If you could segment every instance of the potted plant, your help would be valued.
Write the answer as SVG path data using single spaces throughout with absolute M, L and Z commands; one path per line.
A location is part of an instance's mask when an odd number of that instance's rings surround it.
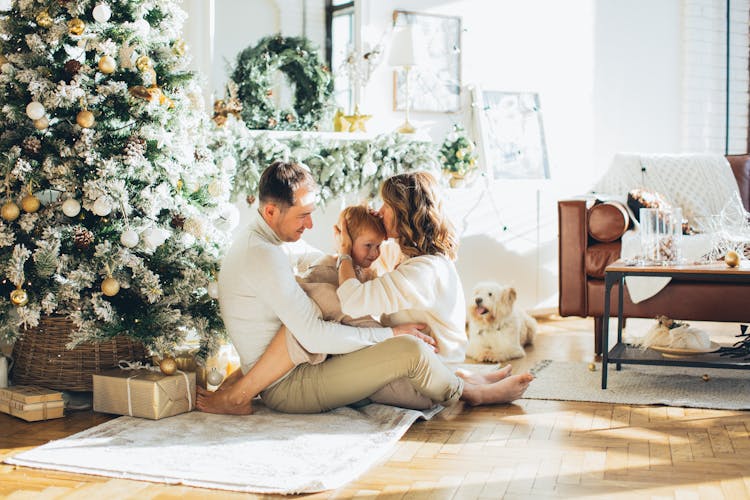
M 448 176 L 451 187 L 456 187 L 462 184 L 469 173 L 476 169 L 477 152 L 474 142 L 470 139 L 463 126 L 459 124 L 454 124 L 452 130 L 446 137 L 440 149 L 440 158 L 442 165 L 443 172 Z

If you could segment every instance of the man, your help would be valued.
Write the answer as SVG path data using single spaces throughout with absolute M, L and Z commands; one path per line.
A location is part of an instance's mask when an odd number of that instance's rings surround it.
M 436 341 L 417 330 L 424 325 L 407 324 L 391 328 L 356 328 L 321 320 L 319 309 L 296 282 L 292 265 L 305 265 L 304 261 L 321 254 L 303 255 L 303 259 L 290 262 L 290 255 L 285 252 L 288 243 L 298 242 L 305 231 L 313 226 L 311 215 L 314 209 L 316 186 L 311 174 L 303 167 L 295 163 L 275 162 L 263 172 L 259 185 L 259 209 L 247 230 L 238 237 L 223 262 L 219 278 L 219 299 L 224 323 L 241 360 L 241 370 L 234 373 L 215 394 L 200 390 L 197 405 L 200 410 L 218 413 L 247 414 L 252 413 L 251 400 L 256 394 L 287 374 L 286 363 L 267 363 L 249 371 L 267 349 L 277 356 L 288 358 L 287 345 L 276 335 L 283 324 L 307 351 L 314 353 L 338 354 L 355 351 L 398 335 L 412 335 L 433 346 Z

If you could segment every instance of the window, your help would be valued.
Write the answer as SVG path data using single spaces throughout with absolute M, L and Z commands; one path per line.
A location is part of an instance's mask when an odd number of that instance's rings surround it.
M 341 107 L 347 112 L 352 111 L 354 100 L 354 94 L 350 79 L 342 69 L 347 57 L 355 47 L 355 10 L 353 1 L 333 0 L 326 0 L 326 57 L 334 79 L 334 100 L 337 107 Z

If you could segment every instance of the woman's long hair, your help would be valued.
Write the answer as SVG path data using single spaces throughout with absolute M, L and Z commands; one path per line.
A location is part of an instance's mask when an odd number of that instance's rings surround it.
M 393 176 L 387 179 L 381 187 L 381 198 L 394 210 L 396 231 L 399 237 L 398 242 L 403 254 L 408 257 L 442 254 L 453 260 L 456 258 L 458 243 L 453 227 L 444 215 L 438 193 L 438 184 L 434 177 L 426 172 L 411 172 Z

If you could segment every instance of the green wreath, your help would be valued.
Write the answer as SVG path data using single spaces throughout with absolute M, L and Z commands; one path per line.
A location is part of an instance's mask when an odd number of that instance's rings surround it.
M 277 35 L 264 38 L 254 47 L 248 47 L 239 53 L 232 79 L 238 86 L 238 97 L 244 107 L 240 114 L 250 129 L 305 130 L 314 130 L 322 118 L 333 91 L 333 83 L 328 68 L 321 63 L 314 48 L 306 38 L 298 37 L 284 37 Z M 277 109 L 273 102 L 271 78 L 276 70 L 283 71 L 294 85 L 295 104 L 293 109 Z

